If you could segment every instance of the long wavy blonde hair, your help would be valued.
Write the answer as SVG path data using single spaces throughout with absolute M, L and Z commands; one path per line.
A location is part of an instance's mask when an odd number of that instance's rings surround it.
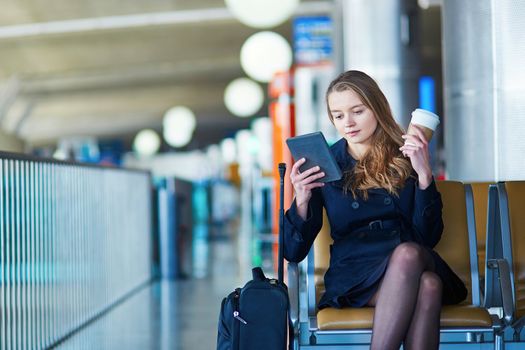
M 329 116 L 333 124 L 333 119 L 328 102 L 328 98 L 331 93 L 351 90 L 358 94 L 362 103 L 372 111 L 378 123 L 377 127 L 371 137 L 371 147 L 357 163 L 353 169 L 344 169 L 344 189 L 345 193 L 351 192 L 354 197 L 360 196 L 366 200 L 368 196 L 368 190 L 374 188 L 385 188 L 389 193 L 397 196 L 412 172 L 412 167 L 410 161 L 402 155 L 398 148 L 403 145 L 404 141 L 401 136 L 405 133 L 394 119 L 388 101 L 375 81 L 368 75 L 360 71 L 351 70 L 343 73 L 333 80 L 327 89 L 326 98 Z

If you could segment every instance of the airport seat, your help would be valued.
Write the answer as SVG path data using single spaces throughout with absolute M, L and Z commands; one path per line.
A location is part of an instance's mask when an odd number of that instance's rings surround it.
M 440 181 L 437 185 L 444 203 L 443 213 L 444 231 L 436 250 L 449 264 L 465 283 L 469 291 L 468 299 L 460 305 L 443 306 L 441 317 L 441 347 L 447 342 L 451 344 L 488 341 L 493 342 L 494 348 L 499 349 L 503 346 L 501 333 L 502 324 L 498 317 L 490 314 L 480 304 L 479 296 L 473 299 L 471 294 L 473 282 L 478 279 L 478 274 L 471 271 L 477 270 L 477 255 L 465 254 L 470 251 L 469 244 L 476 248 L 476 241 L 473 229 L 473 222 L 469 223 L 467 219 L 467 198 L 469 197 L 471 211 L 472 205 L 471 191 L 466 191 L 462 182 Z M 317 310 L 316 305 L 324 290 L 323 277 L 329 263 L 329 245 L 331 240 L 326 219 L 325 225 L 319 234 L 308 256 L 306 281 L 307 317 L 299 317 L 298 311 L 303 309 L 296 303 L 292 303 L 294 322 L 298 336 L 297 348 L 336 348 L 334 344 L 361 345 L 369 343 L 374 313 L 373 307 L 339 309 L 331 308 Z M 297 264 L 289 264 L 289 278 L 297 278 L 299 274 Z M 300 285 L 297 281 L 292 285 Z M 290 290 L 292 294 L 298 292 Z
M 476 239 L 477 243 L 478 268 L 481 284 L 483 285 L 485 274 L 485 265 L 486 261 L 485 256 L 487 234 L 486 236 L 487 226 L 487 220 L 488 200 L 489 186 L 494 182 L 478 182 L 476 183 L 472 183 L 465 185 L 468 192 L 469 188 L 472 192 L 475 222 Z
M 511 325 L 514 330 L 514 341 L 521 341 L 521 334 L 525 325 L 525 206 L 525 181 L 509 181 L 490 186 L 489 195 L 489 237 L 496 248 L 495 258 L 488 261 L 488 266 L 498 272 L 497 276 L 492 277 L 493 281 L 498 280 L 510 285 L 511 293 L 507 294 L 504 289 L 500 290 L 494 288 L 494 295 L 490 293 L 487 298 L 490 302 L 497 303 L 498 299 L 502 303 L 505 322 Z M 491 254 L 491 250 L 487 248 L 487 255 Z

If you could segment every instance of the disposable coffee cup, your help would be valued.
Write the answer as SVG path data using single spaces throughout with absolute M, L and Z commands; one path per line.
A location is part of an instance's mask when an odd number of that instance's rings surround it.
M 415 109 L 412 113 L 412 117 L 410 123 L 408 127 L 407 134 L 416 135 L 416 131 L 411 127 L 416 124 L 423 132 L 427 141 L 430 141 L 433 135 L 433 134 L 440 122 L 439 117 L 435 114 L 427 110 L 421 109 Z

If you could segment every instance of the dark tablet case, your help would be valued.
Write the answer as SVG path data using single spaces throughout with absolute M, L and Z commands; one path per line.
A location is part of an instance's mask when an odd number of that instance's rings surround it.
M 329 182 L 339 180 L 342 176 L 342 172 L 337 163 L 322 133 L 320 132 L 315 132 L 290 138 L 286 140 L 287 145 L 290 150 L 295 161 L 296 161 L 304 157 L 307 161 L 299 169 L 301 172 L 318 165 L 325 174 L 323 178 L 319 179 L 320 182 Z

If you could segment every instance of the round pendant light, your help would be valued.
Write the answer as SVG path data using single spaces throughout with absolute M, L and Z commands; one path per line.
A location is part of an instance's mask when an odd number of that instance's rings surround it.
M 253 81 L 247 78 L 238 78 L 229 83 L 224 92 L 224 102 L 228 110 L 233 114 L 240 117 L 248 117 L 252 116 L 260 110 L 264 101 L 264 94 L 260 85 Z
M 181 147 L 185 146 L 190 142 L 196 126 L 196 119 L 194 113 L 188 108 L 184 106 L 177 106 L 168 110 L 165 115 L 163 121 L 163 136 L 167 143 L 173 147 Z
M 299 0 L 225 0 L 226 6 L 240 22 L 248 26 L 256 28 L 270 28 L 281 24 L 287 20 L 293 13 L 299 4 Z
M 292 63 L 292 50 L 287 40 L 277 33 L 268 31 L 262 31 L 254 34 L 248 38 L 242 46 L 240 55 L 241 65 L 246 74 L 253 79 L 262 82 L 269 82 L 273 77 L 276 72 L 289 70 Z
M 151 156 L 158 152 L 161 143 L 160 138 L 156 132 L 150 129 L 144 129 L 137 134 L 135 138 L 133 143 L 135 151 L 141 156 Z

